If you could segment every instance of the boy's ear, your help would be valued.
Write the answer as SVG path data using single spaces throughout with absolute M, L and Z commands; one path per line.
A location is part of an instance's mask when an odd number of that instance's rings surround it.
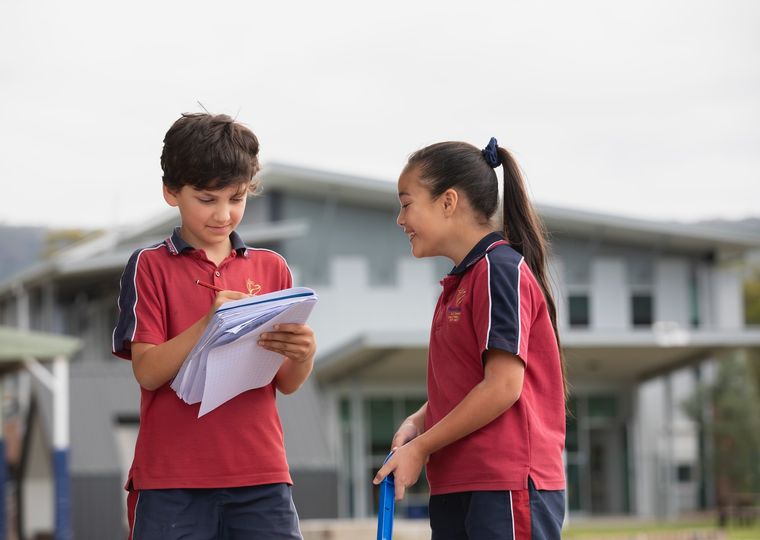
M 456 209 L 458 205 L 458 192 L 452 188 L 449 188 L 440 196 L 444 217 L 451 217 Z
M 179 204 L 176 197 L 176 191 L 172 191 L 170 188 L 163 184 L 163 195 L 165 200 L 170 206 L 175 207 Z

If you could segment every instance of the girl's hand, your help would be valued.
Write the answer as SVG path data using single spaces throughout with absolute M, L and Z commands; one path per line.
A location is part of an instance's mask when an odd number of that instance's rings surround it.
M 428 456 L 418 448 L 418 446 L 414 442 L 404 445 L 396 449 L 394 453 L 380 469 L 372 482 L 377 486 L 387 476 L 391 473 L 394 473 L 395 493 L 395 499 L 400 501 L 404 497 L 406 488 L 410 487 L 416 483 L 427 460 Z
M 273 331 L 262 334 L 258 344 L 264 348 L 282 355 L 297 363 L 302 363 L 312 360 L 316 351 L 316 343 L 313 330 L 306 324 L 283 323 L 275 326 Z
M 394 451 L 398 448 L 417 437 L 420 433 L 416 425 L 411 420 L 407 420 L 397 430 L 392 440 L 391 446 L 391 450 Z

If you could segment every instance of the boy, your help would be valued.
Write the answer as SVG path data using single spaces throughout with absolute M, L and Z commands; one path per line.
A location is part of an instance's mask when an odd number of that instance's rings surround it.
M 135 251 L 122 274 L 119 301 L 120 316 L 113 335 L 113 354 L 132 361 L 133 372 L 141 388 L 140 429 L 127 485 L 130 540 L 207 539 L 301 539 L 298 518 L 291 497 L 291 480 L 286 459 L 282 430 L 275 403 L 276 390 L 291 394 L 305 381 L 312 368 L 316 346 L 313 332 L 307 325 L 283 324 L 262 337 L 261 346 L 287 357 L 271 385 L 244 393 L 198 419 L 199 404 L 189 405 L 179 399 L 169 384 L 202 334 L 215 309 L 226 302 L 290 287 L 293 281 L 285 259 L 272 251 L 247 248 L 234 230 L 243 216 L 247 195 L 256 188 L 253 178 L 259 169 L 257 137 L 227 115 L 183 114 L 166 133 L 161 159 L 164 198 L 169 205 L 179 209 L 182 224 L 162 243 Z M 217 293 L 196 285 L 196 279 L 211 283 L 224 290 Z

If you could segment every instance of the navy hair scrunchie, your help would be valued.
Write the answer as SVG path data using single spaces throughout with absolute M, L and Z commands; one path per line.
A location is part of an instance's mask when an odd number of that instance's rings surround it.
M 495 137 L 491 137 L 491 138 L 488 144 L 481 152 L 487 162 L 492 168 L 496 168 L 501 165 L 501 158 L 498 151 L 498 145 L 497 141 Z

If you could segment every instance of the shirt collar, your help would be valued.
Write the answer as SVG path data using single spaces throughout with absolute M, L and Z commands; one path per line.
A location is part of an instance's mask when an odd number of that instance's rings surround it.
M 193 246 L 186 242 L 180 235 L 180 227 L 175 227 L 171 236 L 166 239 L 165 242 L 169 250 L 173 255 L 177 255 L 185 251 L 194 249 Z M 232 231 L 229 237 L 231 242 L 232 249 L 236 251 L 240 255 L 248 256 L 248 249 L 242 239 L 236 231 Z
M 462 273 L 479 260 L 496 245 L 502 244 L 506 243 L 501 233 L 495 231 L 488 234 L 479 241 L 466 256 L 459 265 L 455 266 L 449 273 L 449 275 L 454 275 Z

